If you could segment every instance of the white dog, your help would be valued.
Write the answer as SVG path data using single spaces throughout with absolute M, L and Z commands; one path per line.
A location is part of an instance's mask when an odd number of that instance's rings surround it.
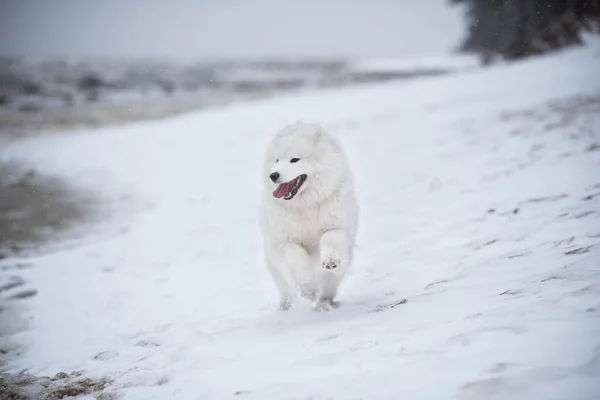
M 340 144 L 317 124 L 297 123 L 285 127 L 273 138 L 267 150 L 263 171 L 263 176 L 266 186 L 260 210 L 260 224 L 265 246 L 265 257 L 268 268 L 280 292 L 280 310 L 290 309 L 297 294 L 313 303 L 316 310 L 328 310 L 338 305 L 334 300 L 339 285 L 352 263 L 358 220 L 358 208 L 354 193 L 352 176 Z

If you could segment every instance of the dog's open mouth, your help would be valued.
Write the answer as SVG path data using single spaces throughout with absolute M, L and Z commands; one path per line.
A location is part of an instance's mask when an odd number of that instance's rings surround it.
M 308 175 L 303 174 L 292 180 L 288 182 L 283 183 L 278 186 L 273 193 L 274 198 L 282 198 L 285 200 L 290 200 L 294 198 L 300 188 L 305 181 Z

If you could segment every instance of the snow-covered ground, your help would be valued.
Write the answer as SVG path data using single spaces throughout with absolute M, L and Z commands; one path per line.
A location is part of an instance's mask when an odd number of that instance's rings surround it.
M 447 53 L 449 54 L 428 54 L 402 57 L 373 59 L 357 60 L 349 65 L 351 69 L 362 72 L 383 73 L 400 72 L 407 73 L 411 72 L 436 71 L 456 71 L 475 68 L 479 65 L 478 57 L 468 54 Z
M 25 348 L 21 356 L 8 360 L 5 370 L 43 375 L 82 370 L 84 376 L 113 380 L 105 392 L 123 395 L 123 399 L 496 399 L 593 400 L 600 394 L 600 78 L 600 45 L 593 45 L 519 63 L 418 80 L 315 92 L 214 109 L 166 120 L 76 134 L 46 136 L 14 143 L 0 152 L 2 159 L 21 162 L 92 192 L 113 211 L 83 238 L 28 260 L 36 266 L 22 271 L 22 277 L 40 294 L 24 302 L 30 327 L 9 339 Z M 321 122 L 339 136 L 346 149 L 356 177 L 361 214 L 356 265 L 341 294 L 342 307 L 330 313 L 314 313 L 305 306 L 288 313 L 278 312 L 275 291 L 263 266 L 256 210 L 260 187 L 259 170 L 264 145 L 277 128 L 298 119 Z

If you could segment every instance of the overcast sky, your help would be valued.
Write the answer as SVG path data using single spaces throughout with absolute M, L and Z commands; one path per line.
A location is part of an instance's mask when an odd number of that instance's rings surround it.
M 448 0 L 162 0 L 0 0 L 0 55 L 16 55 L 37 59 L 60 56 L 82 57 L 99 56 L 136 58 L 141 57 L 158 57 L 176 60 L 210 60 L 226 58 L 291 57 L 327 57 L 394 56 L 412 53 L 448 51 L 455 47 L 463 33 L 462 10 L 449 5 Z

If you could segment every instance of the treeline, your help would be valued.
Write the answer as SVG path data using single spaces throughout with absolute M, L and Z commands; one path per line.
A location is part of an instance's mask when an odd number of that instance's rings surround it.
M 507 59 L 517 59 L 558 49 L 573 45 L 582 44 L 582 31 L 600 33 L 600 0 L 449 0 L 454 3 L 467 5 L 468 32 L 461 46 L 463 51 L 480 53 L 485 63 L 490 62 L 496 55 Z

